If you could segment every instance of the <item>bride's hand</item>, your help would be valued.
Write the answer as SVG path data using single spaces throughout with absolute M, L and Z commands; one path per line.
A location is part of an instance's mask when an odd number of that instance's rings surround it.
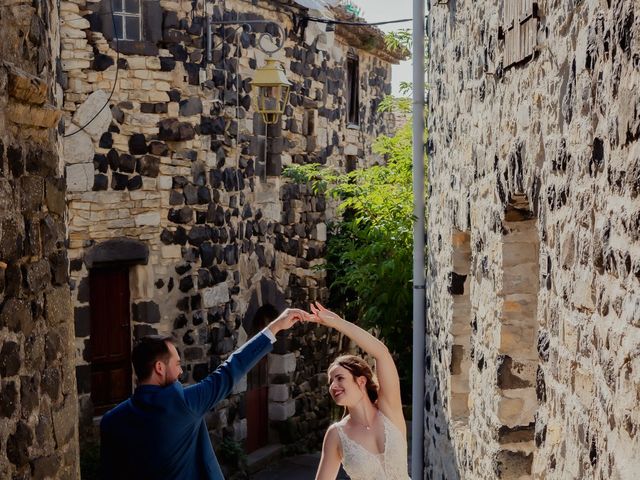
M 334 327 L 336 323 L 340 320 L 342 320 L 340 316 L 322 306 L 318 301 L 314 303 L 310 304 L 310 309 L 313 315 L 309 319 L 319 324 L 324 325 L 330 327 Z

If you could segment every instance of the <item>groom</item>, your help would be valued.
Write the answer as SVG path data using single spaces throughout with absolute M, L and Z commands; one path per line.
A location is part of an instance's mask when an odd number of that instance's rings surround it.
M 123 402 L 105 414 L 101 422 L 101 459 L 103 480 L 142 479 L 146 480 L 173 479 L 191 479 L 223 480 L 223 476 L 213 450 L 203 416 L 219 402 L 228 396 L 235 384 L 265 355 L 271 351 L 277 333 L 290 327 L 307 316 L 306 312 L 296 309 L 287 309 L 263 330 L 231 355 L 228 359 L 205 379 L 193 385 L 183 387 L 178 379 L 182 372 L 180 360 L 177 350 L 168 336 L 153 335 L 142 338 L 132 351 L 132 361 L 137 379 L 137 387 L 131 398 Z

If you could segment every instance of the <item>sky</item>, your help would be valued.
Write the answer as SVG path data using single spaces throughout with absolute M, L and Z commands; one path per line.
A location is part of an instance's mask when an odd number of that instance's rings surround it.
M 412 0 L 352 0 L 352 3 L 361 8 L 361 16 L 371 23 L 400 19 L 412 18 L 412 14 L 413 4 Z M 409 60 L 393 66 L 392 75 L 392 93 L 398 96 L 400 81 L 412 82 L 412 68 L 411 61 Z M 412 22 L 403 23 L 384 25 L 378 27 L 384 31 L 387 32 L 404 28 L 411 28 Z

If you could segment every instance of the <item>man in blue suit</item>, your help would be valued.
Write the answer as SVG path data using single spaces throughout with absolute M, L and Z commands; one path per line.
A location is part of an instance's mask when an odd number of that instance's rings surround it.
M 205 379 L 193 385 L 183 387 L 178 379 L 182 372 L 178 352 L 169 337 L 156 335 L 143 338 L 132 350 L 132 360 L 138 383 L 133 396 L 103 415 L 101 423 L 101 461 L 104 480 L 123 480 L 127 479 L 146 480 L 175 479 L 194 480 L 198 479 L 223 480 L 223 476 L 213 450 L 203 415 L 231 393 L 234 385 L 266 354 L 271 351 L 277 333 L 306 318 L 306 312 L 296 309 L 287 309 L 263 330 L 231 355 L 227 360 Z

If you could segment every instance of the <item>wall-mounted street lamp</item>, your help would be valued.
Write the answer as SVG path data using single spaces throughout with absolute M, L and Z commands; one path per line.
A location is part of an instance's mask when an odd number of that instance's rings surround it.
M 278 124 L 289 100 L 289 96 L 292 83 L 287 79 L 283 63 L 270 57 L 271 55 L 282 49 L 287 35 L 285 29 L 276 22 L 263 20 L 214 21 L 212 17 L 207 15 L 207 61 L 212 62 L 213 42 L 213 26 L 232 26 L 234 30 L 234 38 L 236 42 L 240 28 L 246 33 L 251 33 L 253 24 L 272 25 L 277 29 L 279 35 L 275 36 L 268 32 L 257 33 L 256 47 L 268 56 L 264 65 L 256 69 L 254 77 L 251 82 L 252 87 L 257 87 L 257 96 L 253 103 L 256 111 L 261 115 L 264 125 L 264 162 L 260 178 L 266 181 L 267 173 L 267 126 L 271 124 Z M 239 72 L 236 72 L 236 84 L 237 108 L 239 108 L 239 93 L 240 89 L 239 78 Z M 240 60 L 239 55 L 240 49 L 237 49 L 236 58 L 238 70 Z M 236 163 L 239 164 L 239 155 L 240 149 L 236 147 Z M 222 31 L 223 43 L 225 36 Z
M 212 25 L 233 25 L 236 33 L 242 28 L 247 32 L 251 32 L 251 24 L 272 24 L 279 30 L 280 36 L 279 40 L 269 33 L 262 33 L 258 34 L 257 48 L 268 55 L 264 66 L 257 68 L 255 75 L 251 83 L 258 91 L 255 103 L 256 111 L 261 114 L 265 124 L 276 124 L 283 113 L 289 98 L 290 89 L 292 85 L 286 77 L 282 63 L 271 58 L 272 54 L 283 48 L 286 32 L 282 26 L 272 21 L 261 20 L 231 21 L 224 21 L 214 22 L 209 16 L 207 24 L 207 60 L 212 61 L 212 42 L 213 34 Z M 269 40 L 270 45 L 262 45 L 265 39 Z
M 283 113 L 288 102 L 291 85 L 292 85 L 286 77 L 282 63 L 271 58 L 267 58 L 265 65 L 257 69 L 255 76 L 250 84 L 258 89 L 256 100 L 256 111 L 261 114 L 265 124 L 276 124 Z

